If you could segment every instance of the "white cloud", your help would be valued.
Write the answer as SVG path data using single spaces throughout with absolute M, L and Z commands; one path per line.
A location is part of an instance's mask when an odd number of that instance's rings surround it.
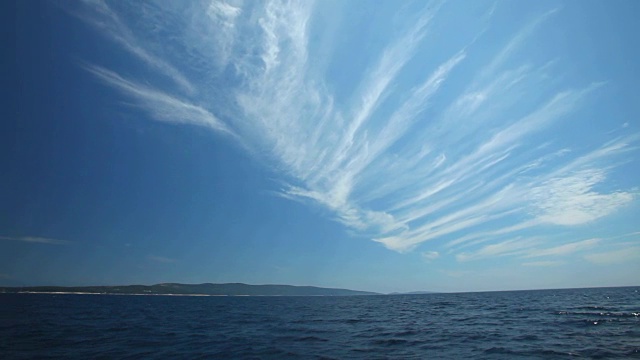
M 173 123 L 184 124 L 191 124 L 210 128 L 214 130 L 229 134 L 233 134 L 227 125 L 221 121 L 206 109 L 157 90 L 126 79 L 114 72 L 95 65 L 87 65 L 85 68 L 92 73 L 108 84 L 122 91 L 138 100 L 141 104 L 143 109 L 147 111 L 157 120 Z
M 559 256 L 566 255 L 592 248 L 600 243 L 602 239 L 594 238 L 570 243 L 554 247 L 543 249 L 535 249 L 528 252 L 524 257 L 529 258 L 533 257 L 554 256 Z
M 221 1 L 211 1 L 205 13 L 208 18 L 204 18 L 200 21 L 194 21 L 194 26 L 190 26 L 190 37 L 203 36 L 215 41 L 216 45 L 211 51 L 216 54 L 214 58 L 219 68 L 225 67 L 228 63 L 233 53 L 235 42 L 235 36 L 237 32 L 236 26 L 237 18 L 242 14 L 242 9 L 227 2 Z
M 620 263 L 632 261 L 640 262 L 640 247 L 636 246 L 627 248 L 610 251 L 594 253 L 585 255 L 584 258 L 589 261 L 596 264 L 603 265 Z
M 608 215 L 616 210 L 629 203 L 633 200 L 633 194 L 628 192 L 615 192 L 608 194 L 598 193 L 592 189 L 597 185 L 605 181 L 605 172 L 601 169 L 589 169 L 579 171 L 571 175 L 551 179 L 531 190 L 531 195 L 538 213 L 537 215 L 541 221 L 558 225 L 577 225 L 589 222 Z
M 528 262 L 522 263 L 522 266 L 535 267 L 553 267 L 565 264 L 565 262 L 559 261 L 534 261 L 532 262 Z
M 472 252 L 463 252 L 456 255 L 456 259 L 461 262 L 499 256 L 517 256 L 523 258 L 528 258 L 554 256 L 564 256 L 590 249 L 601 243 L 601 239 L 596 238 L 573 242 L 547 248 L 539 248 L 538 245 L 544 241 L 540 238 L 517 238 L 514 239 L 486 245 Z M 527 262 L 528 266 L 535 266 L 536 262 Z
M 64 245 L 71 244 L 71 242 L 67 240 L 64 240 L 48 238 L 28 236 L 22 237 L 16 237 L 0 236 L 0 240 L 4 240 L 17 241 L 31 243 L 47 244 L 54 245 Z
M 475 252 L 467 253 L 459 253 L 455 259 L 461 262 L 485 258 L 490 257 L 510 255 L 518 255 L 522 254 L 532 247 L 535 243 L 540 241 L 537 239 L 524 239 L 518 238 L 484 246 Z
M 152 255 L 148 255 L 147 258 L 148 259 L 155 262 L 164 263 L 175 263 L 177 260 L 171 258 L 160 256 Z
M 600 193 L 592 190 L 606 182 L 608 172 L 613 168 L 608 160 L 633 150 L 632 144 L 635 140 L 635 136 L 611 140 L 601 147 L 586 154 L 578 156 L 560 167 L 532 178 L 527 182 L 515 185 L 516 189 L 513 193 L 522 205 L 526 205 L 526 213 L 530 218 L 488 231 L 473 232 L 448 242 L 447 247 L 454 249 L 489 241 L 498 236 L 526 230 L 548 224 L 563 226 L 575 226 L 595 221 L 612 213 L 630 203 L 636 196 L 635 191 L 617 191 L 610 193 Z M 531 168 L 531 163 L 543 168 L 549 160 L 557 160 L 559 156 L 566 156 L 567 150 L 564 149 L 544 156 L 511 172 L 507 177 L 519 174 L 522 169 Z
M 634 200 L 634 192 L 610 185 L 609 178 L 619 164 L 611 162 L 637 150 L 638 135 L 611 140 L 595 150 L 569 150 L 557 127 L 564 118 L 582 124 L 571 116 L 604 88 L 602 82 L 577 86 L 566 81 L 548 82 L 549 77 L 558 77 L 563 65 L 558 59 L 536 64 L 538 56 L 525 56 L 536 49 L 534 38 L 541 23 L 552 20 L 555 9 L 532 17 L 483 63 L 487 54 L 477 57 L 485 35 L 475 37 L 471 43 L 455 43 L 445 49 L 432 48 L 432 28 L 459 31 L 443 18 L 441 6 L 427 6 L 410 21 L 388 27 L 384 43 L 348 50 L 369 52 L 359 64 L 339 63 L 344 58 L 313 58 L 336 55 L 337 48 L 322 54 L 311 51 L 315 43 L 327 43 L 324 32 L 312 33 L 317 19 L 313 10 L 327 3 L 273 1 L 255 3 L 216 1 L 205 4 L 175 4 L 112 6 L 100 1 L 92 2 L 93 11 L 80 16 L 144 62 L 179 84 L 188 97 L 176 95 L 176 91 L 91 64 L 86 67 L 93 75 L 132 98 L 157 121 L 206 127 L 239 141 L 290 181 L 282 186 L 282 196 L 327 208 L 338 221 L 393 250 L 403 252 L 415 249 L 427 241 L 446 246 L 461 261 L 497 256 L 521 255 L 533 248 L 533 241 L 517 237 L 522 233 L 535 231 L 546 225 L 569 227 L 590 223 L 608 216 Z M 569 243 L 537 252 L 570 251 Z M 484 35 L 493 16 L 487 17 L 476 30 Z M 138 16 L 135 23 L 121 13 L 128 11 Z M 331 71 L 342 75 L 330 76 L 324 65 L 335 63 Z M 341 34 L 348 40 L 361 32 Z M 189 82 L 183 74 L 199 74 Z M 495 3 L 485 12 L 493 14 Z
M 440 257 L 440 253 L 436 251 L 426 251 L 421 254 L 424 259 L 428 261 L 432 261 Z
M 487 67 L 482 70 L 479 76 L 486 77 L 490 77 L 494 75 L 496 71 L 503 67 L 505 63 L 515 51 L 523 46 L 527 38 L 529 38 L 540 25 L 558 12 L 558 9 L 552 9 L 528 22 L 523 28 L 518 31 L 493 59 Z
M 437 11 L 437 7 L 424 12 L 413 26 L 402 36 L 388 46 L 383 52 L 377 63 L 365 77 L 363 81 L 362 92 L 359 96 L 360 102 L 352 113 L 352 119 L 347 124 L 344 132 L 334 151 L 331 159 L 327 165 L 327 172 L 331 173 L 337 171 L 337 168 L 345 168 L 352 163 L 348 160 L 354 156 L 353 149 L 359 144 L 356 134 L 366 122 L 370 120 L 373 114 L 380 104 L 388 87 L 412 56 L 416 48 L 424 37 L 428 26 Z M 416 93 L 426 93 L 420 97 L 426 97 L 445 79 L 437 79 L 444 75 L 463 58 L 458 55 L 451 60 L 454 64 L 441 66 L 432 77 L 437 78 L 426 82 Z M 391 126 L 392 121 L 386 126 Z M 356 156 L 362 154 L 356 152 Z M 328 176 L 324 174 L 320 176 Z
M 470 271 L 460 270 L 441 270 L 440 272 L 450 277 L 455 278 L 462 278 L 469 277 L 467 276 L 474 274 Z
M 183 73 L 158 56 L 153 54 L 142 46 L 143 40 L 138 40 L 134 34 L 113 10 L 106 1 L 98 0 L 82 0 L 87 6 L 84 12 L 75 7 L 66 7 L 69 12 L 97 29 L 103 34 L 135 56 L 164 75 L 171 79 L 185 91 L 188 93 L 195 93 L 195 88 Z

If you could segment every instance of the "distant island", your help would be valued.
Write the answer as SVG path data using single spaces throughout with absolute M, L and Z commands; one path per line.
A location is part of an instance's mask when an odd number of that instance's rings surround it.
M 315 287 L 311 286 L 273 285 L 252 285 L 241 283 L 231 283 L 215 284 L 211 283 L 197 284 L 163 283 L 154 285 L 97 286 L 66 287 L 58 286 L 12 287 L 0 287 L 0 293 L 45 293 L 68 294 L 100 294 L 123 295 L 160 295 L 209 296 L 345 296 L 368 295 L 380 295 L 379 293 L 344 289 Z

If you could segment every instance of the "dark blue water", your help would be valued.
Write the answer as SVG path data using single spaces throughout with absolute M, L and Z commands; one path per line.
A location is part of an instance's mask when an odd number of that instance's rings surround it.
M 617 288 L 450 294 L 343 297 L 190 297 L 89 295 L 0 294 L 0 359 L 28 358 L 254 358 L 394 359 L 453 358 L 504 359 L 523 358 L 640 358 L 640 288 Z

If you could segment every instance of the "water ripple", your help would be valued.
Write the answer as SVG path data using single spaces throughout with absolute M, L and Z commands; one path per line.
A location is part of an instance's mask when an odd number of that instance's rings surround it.
M 161 297 L 85 295 L 0 294 L 0 353 L 3 359 L 145 358 L 322 359 L 360 358 L 365 359 L 477 358 L 482 359 L 538 358 L 640 358 L 640 298 L 635 288 L 608 288 L 486 293 L 345 297 Z

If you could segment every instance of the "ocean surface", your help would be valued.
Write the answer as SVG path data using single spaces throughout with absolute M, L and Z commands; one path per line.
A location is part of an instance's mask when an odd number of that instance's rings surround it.
M 311 359 L 436 359 L 601 358 L 640 358 L 640 287 L 473 293 L 342 297 L 211 297 L 31 294 L 0 294 L 0 359 L 88 358 L 123 359 L 153 358 L 260 359 L 306 358 Z

